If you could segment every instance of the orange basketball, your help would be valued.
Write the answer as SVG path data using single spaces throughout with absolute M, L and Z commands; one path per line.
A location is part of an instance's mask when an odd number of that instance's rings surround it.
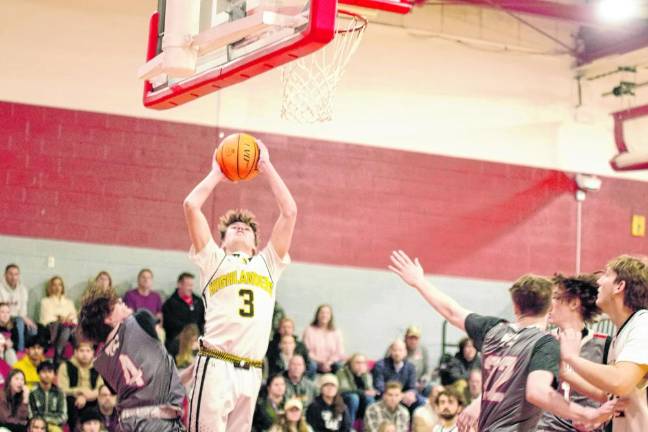
M 216 154 L 216 159 L 224 175 L 231 181 L 249 180 L 255 177 L 258 173 L 257 165 L 259 160 L 260 152 L 255 138 L 249 134 L 241 133 L 237 133 L 225 137 L 218 146 Z

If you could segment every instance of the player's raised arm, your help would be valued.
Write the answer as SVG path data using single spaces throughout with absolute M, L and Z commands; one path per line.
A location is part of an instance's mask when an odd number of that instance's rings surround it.
M 265 145 L 260 140 L 256 140 L 260 149 L 259 170 L 267 177 L 279 208 L 280 213 L 271 233 L 270 240 L 279 257 L 283 259 L 290 247 L 294 230 L 297 214 L 297 205 L 288 188 L 270 161 L 269 153 Z
M 219 166 L 214 156 L 212 165 L 212 169 L 206 177 L 188 194 L 183 203 L 185 218 L 192 243 L 196 252 L 201 251 L 212 238 L 208 222 L 201 208 L 215 187 L 224 177 Z
M 453 325 L 463 331 L 465 331 L 465 324 L 466 318 L 471 312 L 459 304 L 453 299 L 433 286 L 425 279 L 423 269 L 416 257 L 413 262 L 405 252 L 399 250 L 392 252 L 391 259 L 392 264 L 387 267 L 399 276 L 409 285 L 417 289 L 430 305 L 440 314 Z

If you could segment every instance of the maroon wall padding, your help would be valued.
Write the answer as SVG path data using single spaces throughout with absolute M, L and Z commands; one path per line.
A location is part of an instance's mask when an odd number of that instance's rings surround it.
M 575 267 L 576 210 L 571 175 L 550 170 L 392 150 L 317 140 L 258 133 L 270 148 L 272 160 L 296 197 L 300 213 L 292 250 L 294 260 L 338 265 L 385 268 L 391 249 L 402 248 L 420 257 L 427 272 L 468 277 L 511 279 L 524 272 L 550 274 L 556 271 L 571 272 Z M 206 173 L 220 132 L 217 128 L 0 102 L 0 234 L 118 245 L 184 250 L 189 247 L 181 204 L 185 195 Z M 584 204 L 583 269 L 599 269 L 609 258 L 621 253 L 645 253 L 648 249 L 647 239 L 630 237 L 631 214 L 648 214 L 648 183 L 605 178 L 601 192 L 589 194 Z M 230 207 L 247 207 L 257 212 L 266 241 L 277 211 L 268 183 L 261 177 L 247 183 L 221 185 L 204 208 L 210 221 Z

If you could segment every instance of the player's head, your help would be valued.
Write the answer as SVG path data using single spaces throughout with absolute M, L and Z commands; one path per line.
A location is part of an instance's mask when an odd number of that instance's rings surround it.
M 382 397 L 385 404 L 389 410 L 394 411 L 397 409 L 400 402 L 402 398 L 402 384 L 398 381 L 388 381 L 385 385 L 385 390 Z
M 239 209 L 237 210 L 230 210 L 220 218 L 218 227 L 221 239 L 221 247 L 227 252 L 243 252 L 249 255 L 255 255 L 258 244 L 258 228 L 257 223 L 253 214 L 246 210 Z
M 548 279 L 540 276 L 529 274 L 521 276 L 509 289 L 513 304 L 515 313 L 518 318 L 527 317 L 542 317 L 546 315 L 551 304 L 552 282 Z
M 463 405 L 463 398 L 455 391 L 450 388 L 447 388 L 438 394 L 435 400 L 435 407 L 438 415 L 445 420 L 453 420 L 459 413 Z
M 596 281 L 597 277 L 591 274 L 585 274 L 569 277 L 557 273 L 552 280 L 554 284 L 549 319 L 551 323 L 556 325 L 561 328 L 564 328 L 575 322 L 573 320 L 581 320 L 587 323 L 592 322 L 601 312 L 596 303 L 598 288 Z
M 609 262 L 604 272 L 597 281 L 599 288 L 596 304 L 605 312 L 609 312 L 615 309 L 616 305 L 621 305 L 633 312 L 641 309 L 648 308 L 648 265 L 645 260 L 635 257 L 626 255 L 622 255 Z
M 112 288 L 104 288 L 96 286 L 88 290 L 84 295 L 82 299 L 79 317 L 79 324 L 81 331 L 85 338 L 95 343 L 104 342 L 114 327 L 132 314 L 132 310 L 123 303 Z

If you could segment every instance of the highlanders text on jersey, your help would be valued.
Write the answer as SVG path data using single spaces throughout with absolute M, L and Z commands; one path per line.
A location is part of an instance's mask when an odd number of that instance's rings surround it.
M 211 240 L 198 254 L 191 250 L 190 257 L 200 267 L 202 294 L 205 306 L 205 333 L 202 340 L 208 347 L 238 356 L 258 360 L 264 359 L 269 339 L 276 295 L 276 283 L 283 270 L 290 261 L 287 254 L 282 261 L 270 242 L 257 256 L 249 257 L 244 254 L 227 254 Z

